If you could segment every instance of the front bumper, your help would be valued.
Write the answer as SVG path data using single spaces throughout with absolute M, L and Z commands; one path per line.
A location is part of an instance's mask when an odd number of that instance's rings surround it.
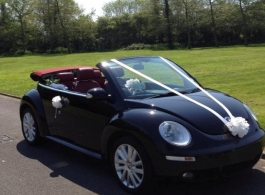
M 154 168 L 156 175 L 165 176 L 176 176 L 185 179 L 188 174 L 191 181 L 197 181 L 210 179 L 214 179 L 220 177 L 232 176 L 245 170 L 253 167 L 259 160 L 262 154 L 263 149 L 262 145 L 261 140 L 258 141 L 247 145 L 240 148 L 222 152 L 223 153 L 217 153 L 204 156 L 195 156 L 196 161 L 190 162 L 183 162 L 167 160 L 165 157 L 158 162 L 154 163 Z

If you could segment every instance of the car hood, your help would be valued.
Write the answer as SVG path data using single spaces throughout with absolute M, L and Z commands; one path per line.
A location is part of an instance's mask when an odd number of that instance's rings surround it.
M 219 118 L 209 111 L 179 96 L 172 96 L 170 97 L 156 98 L 150 99 L 146 99 L 139 101 L 133 100 L 129 100 L 131 108 L 148 107 L 157 110 L 165 112 L 173 115 L 187 122 L 192 125 L 199 130 L 203 132 L 208 134 L 217 135 L 224 134 L 225 130 L 225 126 L 223 122 Z M 242 117 L 248 120 L 249 116 L 244 106 L 241 102 L 234 98 L 225 94 L 215 91 L 208 90 L 208 92 L 223 104 L 229 109 L 233 116 L 238 117 Z M 224 109 L 214 101 L 202 92 L 198 92 L 196 93 L 188 94 L 189 97 L 207 106 L 212 109 L 218 113 L 223 117 L 228 117 L 228 115 Z

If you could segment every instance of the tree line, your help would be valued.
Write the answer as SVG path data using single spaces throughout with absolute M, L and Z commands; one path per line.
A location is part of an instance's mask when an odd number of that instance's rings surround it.
M 87 14 L 78 5 L 74 0 L 0 0 L 0 54 L 3 55 L 33 53 L 64 53 L 98 51 L 102 51 L 120 49 L 174 49 L 180 47 L 190 48 L 195 47 L 218 46 L 238 44 L 261 43 L 265 42 L 265 0 L 114 0 L 104 5 L 103 8 L 104 15 L 93 21 L 94 10 Z

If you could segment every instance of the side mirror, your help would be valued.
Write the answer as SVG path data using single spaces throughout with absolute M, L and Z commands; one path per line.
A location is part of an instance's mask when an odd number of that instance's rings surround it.
M 93 88 L 87 91 L 89 92 L 86 93 L 86 97 L 87 99 L 102 100 L 107 100 L 108 98 L 108 94 L 106 92 L 103 88 Z

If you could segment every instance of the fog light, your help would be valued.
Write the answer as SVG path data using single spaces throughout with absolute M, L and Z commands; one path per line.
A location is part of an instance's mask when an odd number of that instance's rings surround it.
M 193 173 L 189 172 L 186 172 L 182 174 L 182 177 L 186 179 L 192 179 L 193 177 Z

